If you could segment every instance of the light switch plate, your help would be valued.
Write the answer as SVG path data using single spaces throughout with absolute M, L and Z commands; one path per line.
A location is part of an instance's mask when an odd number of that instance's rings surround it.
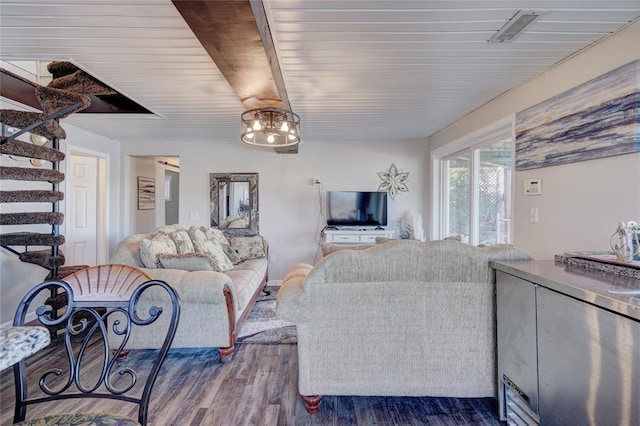
M 535 179 L 525 179 L 524 182 L 524 194 L 527 195 L 541 195 L 542 193 L 542 182 L 541 178 L 537 178 Z

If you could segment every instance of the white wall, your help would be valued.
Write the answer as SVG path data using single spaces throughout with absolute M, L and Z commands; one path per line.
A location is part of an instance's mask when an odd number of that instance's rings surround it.
M 409 192 L 397 194 L 395 201 L 389 200 L 389 226 L 397 231 L 397 220 L 406 209 L 426 216 L 424 169 L 426 151 L 424 141 L 314 141 L 306 141 L 301 144 L 298 154 L 277 154 L 271 150 L 248 146 L 239 141 L 222 143 L 205 142 L 184 144 L 176 143 L 170 144 L 146 143 L 122 145 L 122 157 L 146 155 L 176 155 L 180 157 L 180 222 L 184 225 L 208 225 L 209 209 L 209 173 L 254 172 L 259 173 L 259 219 L 260 233 L 268 239 L 271 253 L 277 258 L 270 266 L 270 279 L 281 280 L 289 266 L 297 262 L 313 262 L 319 240 L 319 210 L 318 191 L 343 190 L 376 190 L 380 182 L 376 172 L 386 170 L 392 163 L 409 174 Z M 129 205 L 122 210 L 130 212 L 137 207 L 129 199 Z M 312 185 L 310 180 L 315 177 L 322 181 L 321 187 Z M 146 232 L 143 228 L 136 229 L 132 226 L 127 233 Z
M 619 221 L 640 220 L 640 153 L 525 171 L 515 173 L 514 243 L 540 259 L 552 259 L 554 255 L 565 251 L 598 250 L 608 250 L 610 237 Z M 485 105 L 457 121 L 428 139 L 428 152 L 442 147 L 478 130 L 616 68 L 640 58 L 640 21 L 621 32 L 557 66 L 539 77 Z M 525 196 L 522 191 L 524 179 L 542 178 L 543 194 L 539 196 Z M 539 224 L 529 224 L 529 207 L 537 207 L 539 211 Z M 430 209 L 437 209 L 436 202 L 429 193 Z
M 60 150 L 67 152 L 69 146 L 78 147 L 84 152 L 90 152 L 107 158 L 108 168 L 107 174 L 108 184 L 111 191 L 107 196 L 108 219 L 107 232 L 109 243 L 109 251 L 112 252 L 120 237 L 120 219 L 121 215 L 119 197 L 121 183 L 120 166 L 120 143 L 116 141 L 94 134 L 68 124 L 63 119 L 61 123 L 67 134 L 66 140 L 61 141 Z M 48 271 L 38 266 L 21 262 L 16 255 L 0 248 L 0 324 L 12 321 L 14 313 L 21 298 L 32 286 L 44 280 Z M 1 203 L 2 212 L 19 211 L 50 211 L 52 205 L 39 203 L 35 204 L 23 203 L 18 204 L 10 203 Z M 2 190 L 37 189 L 51 190 L 51 185 L 46 183 L 35 183 L 12 181 L 2 181 Z M 29 231 L 47 233 L 51 232 L 51 227 L 47 225 L 36 225 L 28 228 L 21 226 L 0 226 L 0 232 L 4 233 Z M 16 166 L 9 160 L 3 157 L 1 161 L 3 166 Z M 64 213 L 67 209 L 64 200 L 60 204 L 60 211 Z M 66 160 L 60 163 L 60 170 L 66 172 Z M 60 229 L 60 233 L 65 234 L 64 224 Z M 14 108 L 14 105 L 3 105 L 3 107 Z M 61 182 L 61 190 L 64 191 L 64 182 Z

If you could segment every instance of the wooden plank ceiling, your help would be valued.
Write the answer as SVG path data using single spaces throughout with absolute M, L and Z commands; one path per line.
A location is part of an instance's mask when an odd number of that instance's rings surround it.
M 280 84 L 292 109 L 301 116 L 302 145 L 318 141 L 387 139 L 397 141 L 423 139 L 506 91 L 538 75 L 568 57 L 620 30 L 640 16 L 640 0 L 534 0 L 530 1 L 474 0 L 264 0 L 264 21 L 256 26 L 262 41 L 267 27 L 274 46 L 266 57 L 277 58 L 281 73 L 270 82 L 263 62 L 259 78 L 243 77 L 231 62 L 226 67 L 199 38 L 199 31 L 190 29 L 191 19 L 180 14 L 182 1 L 160 0 L 0 0 L 0 61 L 69 60 L 152 112 L 154 114 L 77 114 L 67 119 L 73 124 L 126 143 L 165 141 L 177 142 L 239 143 L 240 115 L 248 106 L 243 103 L 285 101 Z M 191 16 L 206 33 L 215 21 L 216 29 L 245 32 L 256 15 L 254 2 L 241 1 L 244 13 L 224 12 L 224 1 L 190 2 L 208 8 Z M 523 7 L 547 13 L 512 43 L 490 44 L 486 41 Z M 258 37 L 253 29 L 247 39 L 226 38 L 232 56 L 248 70 L 256 57 Z M 256 88 L 269 85 L 271 92 Z M 247 90 L 236 93 L 243 85 Z

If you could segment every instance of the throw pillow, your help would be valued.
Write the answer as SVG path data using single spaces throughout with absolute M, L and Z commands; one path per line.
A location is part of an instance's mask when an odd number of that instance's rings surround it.
M 229 239 L 230 246 L 238 253 L 242 260 L 246 260 L 265 257 L 265 251 L 262 237 L 258 235 L 259 236 L 247 237 L 233 237 Z
M 203 246 L 204 242 L 209 240 L 214 242 L 220 246 L 227 257 L 234 266 L 242 261 L 237 252 L 236 252 L 230 247 L 226 248 L 229 244 L 229 243 L 224 236 L 221 231 L 210 228 L 193 226 L 188 231 L 195 248 L 195 252 L 205 252 Z M 224 243 L 218 242 L 224 239 Z M 216 232 L 210 232 L 213 231 L 217 231 L 221 233 L 219 234 Z M 207 235 L 211 237 L 209 239 Z M 219 237 L 222 236 L 222 239 Z
M 220 244 L 215 241 L 209 240 L 205 238 L 203 240 L 200 235 L 204 236 L 204 234 L 201 230 L 197 230 L 193 233 L 198 236 L 198 237 L 192 241 L 197 252 L 206 254 L 212 258 L 217 271 L 224 272 L 233 269 L 233 265 L 229 259 L 224 253 Z
M 208 239 L 207 238 L 204 232 L 201 227 L 200 227 L 193 226 L 189 228 L 188 233 L 191 239 L 193 244 L 196 251 L 200 251 L 197 246 Z
M 234 265 L 236 265 L 242 262 L 242 259 L 238 253 L 233 249 L 231 247 L 223 232 L 218 229 L 212 228 L 207 228 L 205 227 L 201 229 L 206 234 L 207 239 L 215 241 L 219 243 L 223 250 L 225 254 Z
M 219 242 L 223 242 L 223 241 L 227 242 L 226 238 L 222 231 L 218 229 L 209 227 L 200 227 L 207 239 L 214 240 Z
M 212 258 L 206 254 L 202 253 L 185 253 L 183 254 L 162 254 L 158 256 L 161 266 L 167 269 L 177 269 L 189 271 L 198 271 L 202 270 L 209 271 L 217 271 L 216 266 Z
M 177 250 L 175 244 L 169 235 L 163 234 L 159 234 L 150 239 L 145 238 L 141 240 L 140 247 L 140 256 L 143 263 L 146 268 L 154 269 L 159 267 L 158 255 L 163 254 L 177 254 Z
M 196 252 L 192 242 L 191 238 L 186 230 L 180 230 L 169 234 L 175 244 L 177 249 L 178 254 L 185 253 L 191 253 Z

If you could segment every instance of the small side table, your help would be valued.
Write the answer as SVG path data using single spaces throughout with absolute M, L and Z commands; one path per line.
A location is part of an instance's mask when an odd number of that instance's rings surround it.
M 19 362 L 25 358 L 30 356 L 49 345 L 51 341 L 49 332 L 45 327 L 37 326 L 23 326 L 17 327 L 12 326 L 8 327 L 0 327 L 0 371 L 1 371 Z

